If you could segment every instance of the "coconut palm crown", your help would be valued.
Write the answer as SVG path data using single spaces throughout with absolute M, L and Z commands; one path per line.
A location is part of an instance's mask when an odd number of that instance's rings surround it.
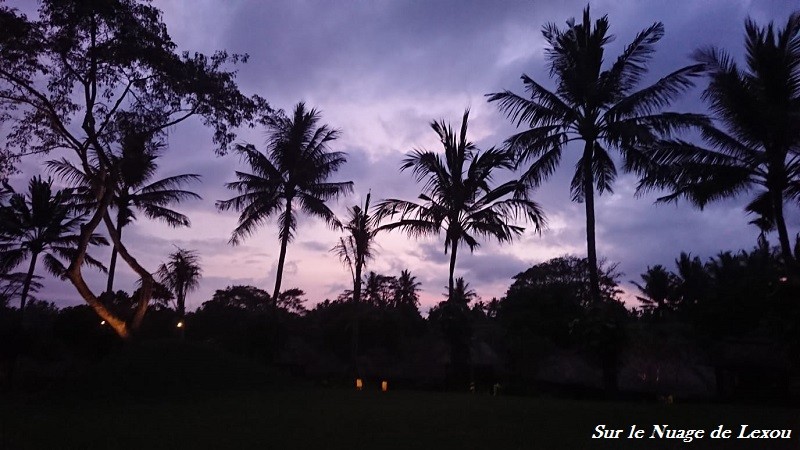
M 489 101 L 497 103 L 501 111 L 517 125 L 529 128 L 510 137 L 506 142 L 508 148 L 516 153 L 520 165 L 528 164 L 520 180 L 528 186 L 537 188 L 552 175 L 560 163 L 564 149 L 573 141 L 583 142 L 570 187 L 572 201 L 585 203 L 587 242 L 592 297 L 597 302 L 601 300 L 596 249 L 594 193 L 613 192 L 613 185 L 618 173 L 612 154 L 612 149 L 622 156 L 623 170 L 642 174 L 651 168 L 643 150 L 678 131 L 688 129 L 707 122 L 702 115 L 661 111 L 693 84 L 693 78 L 699 75 L 702 68 L 699 64 L 681 68 L 665 76 L 651 85 L 637 90 L 655 50 L 655 45 L 664 35 L 664 26 L 657 22 L 639 33 L 612 64 L 604 69 L 605 48 L 615 37 L 609 33 L 609 21 L 606 15 L 592 23 L 588 5 L 580 23 L 571 18 L 563 30 L 552 23 L 545 25 L 542 32 L 548 46 L 546 52 L 551 77 L 556 78 L 556 88 L 553 92 L 526 74 L 521 77 L 528 95 L 521 95 L 508 91 L 488 94 Z
M 658 146 L 652 153 L 652 159 L 664 169 L 641 181 L 639 188 L 643 191 L 666 188 L 672 192 L 658 200 L 672 202 L 682 197 L 701 208 L 714 201 L 750 194 L 752 199 L 745 209 L 757 218 L 749 223 L 757 225 L 763 234 L 777 230 L 782 256 L 788 266 L 797 269 L 797 262 L 793 254 L 784 213 L 785 204 L 800 206 L 800 12 L 791 15 L 783 29 L 776 30 L 772 23 L 762 28 L 749 18 L 745 24 L 745 65 L 741 68 L 731 55 L 719 48 L 709 47 L 696 51 L 694 57 L 706 69 L 709 83 L 702 95 L 714 115 L 715 123 L 702 128 L 702 136 L 707 147 L 682 141 Z
M 453 294 L 455 265 L 459 246 L 465 245 L 472 251 L 479 247 L 479 238 L 493 238 L 503 244 L 522 234 L 524 228 L 510 222 L 518 218 L 529 220 L 538 232 L 545 226 L 546 220 L 541 207 L 529 198 L 527 193 L 518 180 L 510 180 L 492 188 L 491 183 L 498 169 L 513 169 L 513 161 L 510 153 L 494 148 L 480 152 L 473 143 L 467 140 L 467 130 L 469 110 L 465 110 L 458 135 L 443 121 L 433 121 L 430 126 L 438 136 L 444 148 L 443 154 L 421 149 L 414 150 L 403 161 L 400 171 L 411 170 L 417 182 L 423 182 L 423 192 L 419 195 L 420 203 L 398 199 L 385 199 L 378 204 L 378 218 L 399 216 L 399 220 L 380 227 L 388 230 L 399 229 L 414 237 L 445 233 L 444 252 L 450 251 L 448 294 Z
M 326 203 L 352 191 L 353 182 L 331 182 L 327 181 L 346 161 L 346 153 L 330 150 L 329 145 L 340 133 L 326 125 L 319 125 L 321 114 L 315 109 L 309 110 L 302 101 L 295 108 L 291 116 L 278 114 L 265 120 L 269 132 L 265 153 L 260 152 L 251 144 L 237 145 L 236 150 L 249 164 L 252 173 L 236 171 L 237 181 L 225 184 L 227 188 L 237 191 L 239 195 L 231 199 L 217 202 L 217 207 L 222 210 L 233 209 L 240 212 L 238 225 L 234 230 L 229 242 L 234 245 L 238 244 L 271 218 L 277 216 L 279 224 L 280 251 L 274 292 L 272 298 L 274 303 L 279 297 L 287 246 L 296 233 L 298 211 L 320 218 L 333 228 L 340 228 L 341 224 Z

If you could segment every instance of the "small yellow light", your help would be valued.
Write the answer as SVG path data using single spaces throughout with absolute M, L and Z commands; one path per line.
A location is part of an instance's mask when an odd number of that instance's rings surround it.
M 363 382 L 361 378 L 357 378 L 356 381 L 356 390 L 361 391 L 363 387 Z
M 182 328 L 184 325 L 182 321 L 179 321 L 176 326 L 178 328 Z
M 101 325 L 105 325 L 106 323 L 105 319 L 104 321 L 103 319 L 100 323 Z
M 381 391 L 383 392 L 387 392 L 388 390 L 388 382 L 386 381 L 382 381 L 381 384 Z

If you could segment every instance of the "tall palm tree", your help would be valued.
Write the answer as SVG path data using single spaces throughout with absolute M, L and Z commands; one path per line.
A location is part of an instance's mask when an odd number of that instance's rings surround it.
M 525 125 L 528 129 L 512 136 L 507 141 L 508 147 L 517 153 L 520 163 L 532 161 L 520 179 L 527 185 L 536 188 L 553 174 L 560 162 L 564 148 L 572 141 L 583 141 L 583 146 L 571 184 L 572 201 L 585 203 L 587 243 L 592 299 L 598 303 L 601 298 L 597 261 L 595 226 L 595 193 L 611 192 L 618 171 L 610 150 L 616 150 L 622 157 L 624 170 L 642 173 L 649 167 L 641 149 L 679 130 L 705 123 L 704 116 L 660 111 L 692 85 L 692 78 L 700 74 L 701 65 L 684 67 L 667 75 L 648 87 L 636 91 L 654 51 L 654 46 L 664 35 L 662 23 L 655 23 L 639 33 L 610 67 L 603 70 L 604 48 L 615 36 L 608 34 L 609 22 L 606 15 L 592 23 L 588 5 L 580 23 L 571 18 L 563 30 L 552 23 L 543 27 L 543 34 L 550 47 L 546 50 L 551 75 L 556 77 L 557 88 L 553 92 L 524 74 L 522 80 L 529 95 L 525 96 L 508 91 L 489 94 L 489 101 L 498 103 L 500 110 L 519 126 Z
M 353 182 L 327 182 L 328 178 L 346 161 L 346 153 L 330 151 L 329 144 L 339 136 L 339 131 L 318 123 L 322 117 L 316 109 L 307 110 L 303 102 L 296 106 L 291 117 L 280 115 L 271 116 L 266 122 L 269 132 L 265 153 L 261 153 L 252 145 L 237 145 L 236 150 L 248 163 L 253 173 L 236 172 L 238 181 L 225 184 L 229 189 L 237 191 L 239 195 L 231 199 L 217 202 L 217 207 L 222 210 L 235 209 L 241 213 L 236 227 L 229 242 L 235 245 L 251 234 L 268 219 L 277 215 L 279 223 L 279 237 L 281 244 L 274 291 L 272 298 L 274 307 L 279 297 L 287 246 L 295 235 L 298 209 L 306 214 L 324 219 L 331 227 L 338 228 L 341 224 L 325 202 L 352 191 Z
M 348 208 L 349 219 L 343 227 L 347 233 L 332 250 L 350 270 L 353 286 L 352 300 L 353 304 L 352 313 L 351 359 L 357 375 L 359 371 L 357 362 L 359 331 L 359 305 L 361 301 L 362 271 L 368 261 L 374 257 L 374 239 L 379 230 L 376 216 L 370 214 L 370 203 L 371 193 L 368 193 L 362 207 L 357 205 Z
M 167 262 L 161 264 L 156 273 L 161 283 L 175 295 L 179 319 L 185 317 L 185 302 L 187 293 L 194 290 L 199 286 L 199 281 L 202 276 L 202 271 L 199 262 L 199 258 L 195 251 L 177 248 L 177 250 L 169 255 Z
M 188 217 L 168 207 L 171 203 L 179 203 L 188 199 L 201 199 L 200 195 L 180 188 L 186 184 L 199 180 L 200 176 L 196 174 L 184 174 L 172 176 L 151 182 L 157 171 L 157 160 L 163 148 L 163 144 L 148 139 L 137 133 L 131 133 L 122 138 L 120 155 L 111 155 L 112 166 L 117 176 L 117 182 L 110 207 L 116 211 L 115 228 L 120 238 L 124 227 L 136 220 L 135 210 L 139 210 L 148 218 L 162 221 L 171 227 L 190 226 Z M 49 169 L 80 189 L 88 205 L 93 205 L 94 194 L 91 188 L 91 179 L 79 168 L 65 159 L 47 162 Z M 109 265 L 106 292 L 112 292 L 118 253 L 114 246 Z
M 36 263 L 41 255 L 46 269 L 55 276 L 63 276 L 67 269 L 58 258 L 71 259 L 79 239 L 79 231 L 83 217 L 74 210 L 74 193 L 71 189 L 53 190 L 52 179 L 44 180 L 40 177 L 34 177 L 29 182 L 27 195 L 10 190 L 11 195 L 7 203 L 0 205 L 0 272 L 7 273 L 26 259 L 30 261 L 23 283 L 20 302 L 20 318 L 23 317 L 27 298 L 34 278 Z M 84 263 L 105 271 L 105 266 L 87 254 Z M 91 245 L 108 245 L 107 239 L 93 234 L 90 241 Z
M 787 266 L 797 268 L 784 215 L 784 203 L 800 204 L 800 12 L 795 12 L 788 20 L 784 29 L 776 31 L 772 23 L 761 29 L 751 18 L 745 22 L 745 39 L 746 67 L 740 68 L 729 54 L 721 49 L 711 47 L 698 50 L 694 56 L 707 70 L 709 83 L 703 94 L 719 126 L 703 126 L 702 136 L 709 149 L 685 142 L 660 146 L 651 153 L 655 162 L 666 167 L 664 171 L 643 180 L 639 189 L 667 188 L 673 191 L 659 201 L 673 201 L 683 197 L 701 208 L 713 201 L 755 191 L 753 199 L 745 209 L 758 216 L 753 222 L 765 233 L 773 229 L 777 230 L 782 256 Z
M 517 180 L 511 180 L 494 187 L 489 186 L 497 169 L 513 169 L 513 161 L 508 153 L 494 148 L 481 152 L 466 138 L 469 110 L 465 110 L 458 136 L 442 121 L 434 121 L 430 126 L 439 137 L 444 147 L 444 155 L 421 149 L 414 150 L 404 160 L 400 171 L 411 169 L 417 182 L 424 182 L 423 192 L 419 195 L 420 203 L 398 199 L 387 199 L 378 204 L 378 218 L 392 217 L 399 213 L 399 220 L 381 227 L 388 230 L 400 229 L 412 236 L 438 235 L 441 231 L 445 232 L 444 251 L 450 251 L 448 294 L 452 297 L 454 286 L 454 273 L 458 248 L 465 244 L 472 251 L 480 246 L 477 238 L 484 237 L 494 238 L 501 243 L 509 242 L 523 232 L 524 228 L 508 223 L 519 216 L 533 223 L 538 233 L 545 224 L 545 217 L 539 205 L 528 198 L 528 193 Z

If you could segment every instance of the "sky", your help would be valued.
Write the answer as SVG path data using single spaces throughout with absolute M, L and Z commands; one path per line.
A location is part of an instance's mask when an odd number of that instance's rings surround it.
M 552 21 L 563 28 L 567 19 L 581 16 L 586 1 L 365 0 L 346 1 L 168 0 L 155 2 L 178 49 L 208 53 L 222 49 L 251 56 L 248 63 L 238 67 L 238 84 L 244 93 L 262 95 L 273 107 L 291 111 L 300 100 L 322 112 L 322 122 L 341 130 L 341 136 L 330 148 L 348 153 L 348 161 L 330 180 L 355 182 L 355 193 L 329 205 L 343 219 L 348 206 L 360 204 L 370 189 L 374 200 L 389 197 L 414 200 L 421 191 L 409 172 L 399 173 L 401 159 L 413 149 L 442 150 L 430 122 L 443 119 L 457 127 L 466 108 L 470 108 L 469 138 L 482 149 L 501 145 L 516 129 L 484 95 L 508 89 L 522 94 L 522 73 L 553 89 L 546 64 L 541 26 Z M 194 120 L 170 129 L 168 153 L 160 160 L 160 178 L 187 172 L 202 175 L 202 183 L 190 187 L 204 198 L 174 207 L 190 217 L 192 227 L 174 229 L 142 217 L 124 230 L 125 242 L 142 264 L 154 271 L 177 246 L 197 251 L 204 273 L 198 290 L 188 295 L 187 308 L 192 310 L 227 285 L 250 284 L 272 292 L 280 247 L 275 222 L 263 227 L 235 248 L 227 243 L 239 214 L 215 210 L 214 202 L 234 196 L 223 184 L 234 180 L 234 171 L 248 168 L 235 154 L 215 157 L 210 131 Z M 638 281 L 648 265 L 661 264 L 671 268 L 682 250 L 705 260 L 723 250 L 751 249 L 759 233 L 742 210 L 749 196 L 713 204 L 700 211 L 685 202 L 654 206 L 658 193 L 635 197 L 636 177 L 620 174 L 611 193 L 596 199 L 597 245 L 599 255 L 617 266 L 628 301 L 637 293 L 630 280 Z M 668 2 L 629 0 L 590 1 L 593 19 L 607 13 L 615 40 L 606 49 L 606 61 L 612 61 L 639 31 L 660 20 L 667 32 L 659 44 L 642 87 L 691 62 L 690 55 L 697 48 L 714 44 L 742 58 L 744 19 L 749 16 L 762 24 L 774 19 L 781 27 L 800 2 L 785 0 L 675 0 Z M 568 148 L 556 174 L 532 195 L 545 211 L 550 226 L 539 235 L 529 229 L 510 246 L 486 241 L 472 253 L 460 250 L 456 270 L 484 301 L 503 296 L 515 275 L 533 265 L 564 254 L 586 255 L 584 206 L 570 201 L 569 187 L 578 148 Z M 304 289 L 310 306 L 327 298 L 334 299 L 352 284 L 347 270 L 330 251 L 341 235 L 319 220 L 300 216 L 296 239 L 289 245 L 282 287 Z M 366 269 L 393 276 L 408 268 L 421 284 L 421 309 L 425 311 L 443 298 L 447 283 L 449 255 L 444 254 L 443 236 L 412 240 L 399 232 L 379 235 L 377 256 Z M 83 302 L 70 283 L 48 278 L 38 297 L 65 306 Z M 40 170 L 43 161 L 64 156 L 53 152 L 48 157 L 25 159 L 10 183 L 20 189 Z M 675 111 L 704 112 L 700 84 L 670 108 Z M 133 291 L 136 276 L 120 261 L 114 288 Z M 264 148 L 265 129 L 242 129 L 236 141 Z M 97 293 L 105 289 L 105 276 L 87 269 L 85 275 Z M 796 208 L 788 210 L 789 233 L 800 233 L 800 215 Z M 7 2 L 31 13 L 36 8 L 30 2 Z M 107 262 L 111 251 L 95 248 L 91 253 Z

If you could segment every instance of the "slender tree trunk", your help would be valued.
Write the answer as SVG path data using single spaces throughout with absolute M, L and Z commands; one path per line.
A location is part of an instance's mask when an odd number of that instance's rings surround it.
M 456 263 L 458 245 L 459 243 L 457 238 L 453 240 L 451 246 L 451 251 L 449 269 L 449 274 L 448 297 L 448 301 L 452 301 L 453 297 L 454 287 L 454 271 Z
M 276 313 L 277 311 L 278 300 L 280 293 L 280 289 L 281 285 L 287 247 L 290 230 L 289 229 L 291 221 L 290 220 L 292 212 L 292 208 L 291 199 L 288 199 L 286 205 L 285 218 L 283 226 L 284 235 L 281 240 L 281 245 L 278 263 L 275 285 L 273 295 L 273 303 Z
M 27 298 L 34 273 L 37 257 L 38 259 L 38 253 L 31 253 L 31 260 L 27 274 L 23 285 L 23 289 L 21 295 L 20 305 L 19 322 L 20 328 L 23 324 L 25 307 Z
M 595 228 L 594 187 L 592 168 L 593 151 L 594 141 L 586 141 L 583 157 L 583 166 L 584 176 L 583 182 L 586 218 L 587 246 L 587 257 L 589 266 L 590 290 L 592 300 L 595 304 L 599 304 L 601 300 L 597 260 Z
M 778 234 L 782 257 L 784 258 L 784 263 L 792 276 L 796 277 L 800 275 L 797 272 L 797 262 L 794 257 L 783 212 L 783 193 L 779 190 L 773 190 L 771 193 L 771 198 L 774 214 L 775 223 Z
M 353 366 L 354 374 L 356 377 L 360 376 L 360 368 L 358 362 L 359 338 L 360 331 L 359 328 L 359 321 L 361 293 L 361 283 L 362 265 L 358 262 L 356 263 L 353 295 L 353 307 L 351 347 L 351 358 Z M 358 256 L 355 257 L 358 261 Z
M 112 246 L 112 252 L 111 259 L 109 264 L 107 285 L 106 292 L 111 293 L 113 292 L 113 285 L 115 274 L 115 269 L 117 257 L 117 248 L 114 246 Z M 121 221 L 118 216 L 116 227 L 117 232 L 121 239 L 121 232 L 122 230 Z
M 275 285 L 273 295 L 272 307 L 273 317 L 273 340 L 274 338 L 272 353 L 273 361 L 277 361 L 279 354 L 280 347 L 279 340 L 280 336 L 279 327 L 279 310 L 278 303 L 286 254 L 289 238 L 292 209 L 292 200 L 290 197 L 286 202 L 285 220 L 283 226 L 284 234 L 281 240 L 281 246 L 278 263 Z

